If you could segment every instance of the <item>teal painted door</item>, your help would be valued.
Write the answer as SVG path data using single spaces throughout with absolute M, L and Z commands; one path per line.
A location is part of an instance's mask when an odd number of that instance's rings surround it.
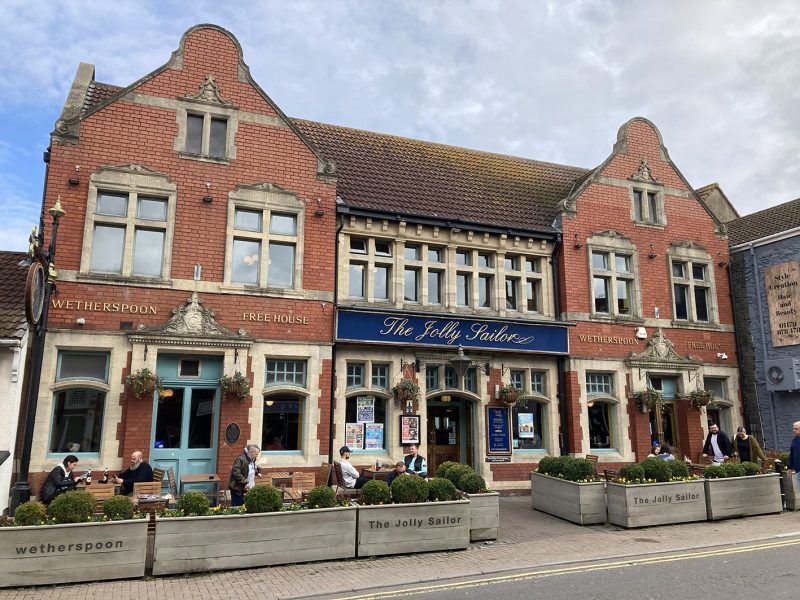
M 217 470 L 217 441 L 218 437 L 220 392 L 218 384 L 220 359 L 201 358 L 202 370 L 197 371 L 201 374 L 190 378 L 181 376 L 181 361 L 173 357 L 159 357 L 158 373 L 164 380 L 166 397 L 154 399 L 150 460 L 151 465 L 165 470 L 173 468 L 177 482 L 182 475 L 205 473 L 214 474 Z

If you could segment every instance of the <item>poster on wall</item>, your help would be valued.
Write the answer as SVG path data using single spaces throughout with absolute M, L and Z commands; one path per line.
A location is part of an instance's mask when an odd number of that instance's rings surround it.
M 364 448 L 364 425 L 360 423 L 346 423 L 345 436 L 345 445 L 349 447 L 352 450 L 360 450 Z
M 420 444 L 419 434 L 420 430 L 420 419 L 419 415 L 400 415 L 400 433 L 401 431 L 400 442 L 401 445 Z
M 764 268 L 765 286 L 772 337 L 772 346 L 779 347 L 800 344 L 800 261 L 791 261 L 783 263 Z
M 356 398 L 357 420 L 358 423 L 373 423 L 375 419 L 374 418 L 375 413 L 374 404 L 375 396 L 359 396 Z
M 365 449 L 384 449 L 384 423 L 367 423 L 365 426 Z
M 519 438 L 523 438 L 534 439 L 534 417 L 533 413 L 518 413 L 518 430 Z
M 487 455 L 511 455 L 512 447 L 510 420 L 510 408 L 506 406 L 486 406 L 487 416 L 486 415 L 487 432 Z

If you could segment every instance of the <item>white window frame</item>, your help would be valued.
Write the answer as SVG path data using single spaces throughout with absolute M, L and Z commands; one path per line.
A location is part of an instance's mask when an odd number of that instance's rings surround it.
M 662 228 L 666 226 L 666 213 L 664 207 L 664 193 L 661 187 L 654 185 L 640 182 L 630 185 L 630 213 L 631 219 L 637 225 L 642 226 Z M 636 192 L 641 193 L 642 201 L 641 219 L 637 219 L 636 200 Z M 652 214 L 652 210 L 649 201 L 648 194 L 655 194 L 655 214 Z
M 229 164 L 231 160 L 235 159 L 237 152 L 235 142 L 239 121 L 239 110 L 232 106 L 204 100 L 180 99 L 176 114 L 176 119 L 178 130 L 173 143 L 173 149 L 178 152 L 182 159 L 198 160 L 223 164 Z M 226 131 L 225 154 L 221 156 L 213 156 L 209 154 L 211 119 L 226 120 Z M 187 152 L 188 136 L 187 117 L 190 115 L 203 117 L 203 130 L 201 142 L 201 153 Z
M 589 238 L 587 246 L 587 255 L 589 278 L 590 306 L 590 314 L 592 318 L 637 319 L 642 315 L 639 273 L 639 259 L 638 252 L 628 239 L 615 234 L 598 234 Z M 605 278 L 609 283 L 609 312 L 596 312 L 594 281 L 596 277 Z M 618 281 L 630 282 L 630 311 L 626 313 L 619 313 L 617 303 L 618 299 L 617 286 Z M 604 270 L 595 268 L 593 262 L 594 253 L 606 254 L 608 258 L 608 268 Z M 629 258 L 629 272 L 616 271 L 616 256 Z
M 668 256 L 671 301 L 672 305 L 672 320 L 674 324 L 709 325 L 714 325 L 719 323 L 718 307 L 715 283 L 714 265 L 710 255 L 703 249 L 693 244 L 674 245 L 669 251 Z M 676 285 L 687 286 L 687 319 L 677 318 L 675 289 Z M 697 315 L 697 308 L 695 300 L 695 288 L 701 288 L 706 290 L 708 320 L 698 320 Z M 705 279 L 701 282 L 693 277 L 693 265 L 703 266 L 705 270 Z M 673 264 L 682 262 L 685 266 L 684 277 L 675 277 Z

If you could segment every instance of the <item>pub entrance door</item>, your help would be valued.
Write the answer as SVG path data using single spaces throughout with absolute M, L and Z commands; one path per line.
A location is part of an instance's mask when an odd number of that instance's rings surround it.
M 451 397 L 451 401 L 443 401 L 439 399 L 432 399 L 427 402 L 427 454 L 428 471 L 431 476 L 435 476 L 437 467 L 445 461 L 459 462 L 473 466 L 474 442 L 473 410 L 471 401 L 461 398 Z
M 219 426 L 219 413 L 220 393 L 218 380 L 221 375 L 222 358 L 212 357 L 193 358 L 166 356 L 158 360 L 158 374 L 164 379 L 165 397 L 154 399 L 150 460 L 151 466 L 166 470 L 172 467 L 178 482 L 183 474 L 217 473 L 217 434 Z

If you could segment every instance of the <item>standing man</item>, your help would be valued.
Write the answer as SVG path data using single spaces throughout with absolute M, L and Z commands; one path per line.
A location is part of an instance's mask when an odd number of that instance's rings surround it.
M 426 459 L 422 456 L 418 454 L 418 449 L 417 445 L 413 444 L 409 446 L 409 454 L 404 457 L 404 461 L 407 471 L 423 477 L 427 477 L 428 473 Z
M 130 495 L 133 491 L 134 483 L 143 482 L 153 482 L 153 472 L 151 466 L 143 460 L 143 453 L 140 451 L 134 451 L 131 456 L 129 468 L 122 472 L 113 479 L 114 483 L 121 484 L 121 492 L 125 495 Z
M 231 493 L 231 506 L 235 507 L 244 505 L 244 499 L 245 492 L 254 487 L 256 477 L 261 477 L 261 472 L 256 460 L 260 452 L 259 446 L 255 445 L 247 445 L 244 450 L 243 453 L 236 458 L 233 464 L 229 478 L 228 487 Z
M 712 423 L 709 428 L 709 433 L 707 436 L 703 449 L 703 457 L 711 456 L 714 463 L 721 464 L 732 455 L 732 449 L 730 440 L 726 434 L 721 430 L 716 423 Z
M 800 421 L 793 422 L 793 432 L 795 436 L 792 441 L 789 453 L 789 461 L 788 468 L 793 471 L 795 480 L 794 483 L 796 488 L 800 488 Z
M 756 460 L 765 461 L 767 460 L 760 446 L 755 438 L 747 434 L 746 429 L 741 425 L 737 430 L 737 434 L 733 441 L 733 454 L 739 456 L 740 462 L 756 462 Z

